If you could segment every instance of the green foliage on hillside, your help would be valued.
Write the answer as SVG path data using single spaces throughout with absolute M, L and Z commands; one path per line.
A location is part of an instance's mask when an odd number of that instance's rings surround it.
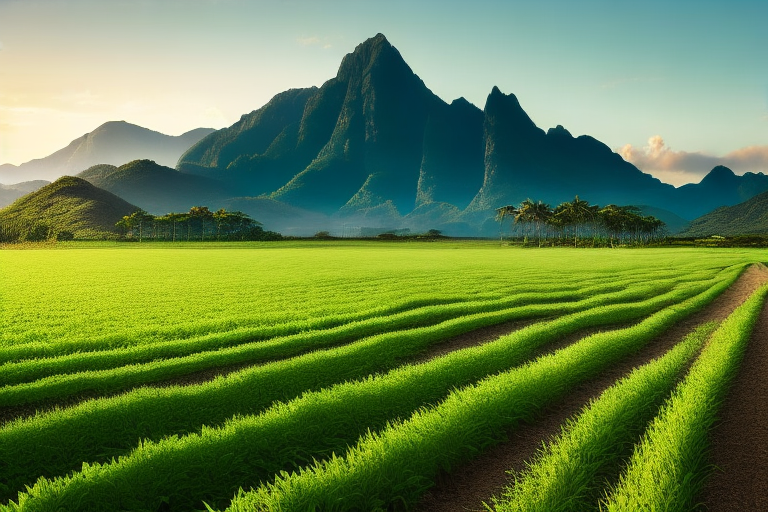
M 160 165 L 151 160 L 143 159 L 132 161 L 118 167 L 103 164 L 94 166 L 82 172 L 78 176 L 101 188 L 105 189 L 150 212 L 159 214 L 172 210 L 186 210 L 197 204 L 208 204 L 214 207 L 219 207 L 227 197 L 231 197 L 231 193 L 223 183 L 206 177 L 182 173 L 174 169 Z
M 115 223 L 125 215 L 129 215 L 138 208 L 113 194 L 98 188 L 80 178 L 65 176 L 37 191 L 22 197 L 9 206 L 0 211 L 0 241 L 41 241 L 54 238 L 101 239 L 117 238 Z
M 681 232 L 678 236 L 691 237 L 705 237 L 713 235 L 727 236 L 768 234 L 768 192 L 764 192 L 744 202 L 730 207 L 722 207 L 692 221 L 689 228 Z

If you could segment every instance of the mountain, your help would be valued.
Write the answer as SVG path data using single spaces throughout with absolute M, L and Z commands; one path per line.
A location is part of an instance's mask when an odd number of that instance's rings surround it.
M 179 159 L 179 171 L 218 179 L 236 188 L 244 196 L 268 197 L 294 207 L 360 223 L 438 227 L 448 225 L 470 230 L 494 215 L 495 208 L 531 198 L 555 204 L 571 199 L 577 194 L 593 203 L 644 204 L 666 208 L 683 217 L 686 212 L 676 208 L 674 187 L 645 174 L 590 136 L 573 137 L 562 125 L 544 132 L 525 112 L 515 96 L 493 88 L 482 111 L 462 98 L 448 104 L 432 93 L 382 34 L 376 35 L 345 56 L 336 75 L 319 88 L 293 89 L 277 95 L 265 106 L 242 117 L 235 125 L 203 138 Z
M 225 181 L 237 183 L 247 195 L 269 194 L 271 198 L 302 208 L 330 214 L 343 209 L 348 214 L 388 204 L 387 208 L 405 214 L 414 209 L 423 157 L 424 130 L 430 114 L 438 107 L 448 106 L 428 89 L 383 35 L 379 34 L 360 45 L 343 59 L 337 75 L 318 88 L 292 90 L 278 95 L 261 109 L 245 116 L 230 128 L 204 138 L 181 157 L 178 167 L 181 171 L 216 177 Z
M 122 121 L 113 121 L 105 123 L 94 130 L 74 140 L 66 147 L 44 158 L 33 160 L 17 166 L 9 164 L 0 165 L 0 181 L 4 182 L 25 181 L 38 179 L 53 180 L 63 175 L 73 175 L 96 164 L 108 164 L 119 165 L 140 158 L 151 159 L 168 166 L 175 166 L 180 156 L 191 146 L 215 130 L 204 128 L 195 129 L 178 136 L 170 136 Z
M 4 207 L 12 203 L 17 199 L 26 194 L 33 192 L 50 183 L 50 182 L 43 180 L 36 180 L 7 185 L 0 184 L 0 208 Z
M 268 228 L 302 234 L 331 229 L 347 233 L 351 227 L 409 228 L 413 231 L 441 228 L 447 235 L 494 235 L 499 229 L 493 218 L 497 207 L 530 199 L 556 205 L 577 195 L 593 204 L 645 205 L 682 230 L 688 220 L 721 205 L 733 205 L 768 189 L 768 177 L 761 174 L 735 175 L 726 168 L 716 167 L 701 183 L 675 188 L 634 167 L 601 142 L 587 135 L 575 137 L 562 125 L 545 130 L 537 126 L 513 94 L 504 94 L 497 86 L 492 89 L 482 110 L 462 98 L 447 103 L 432 93 L 381 33 L 361 44 L 343 58 L 336 75 L 321 86 L 288 90 L 274 96 L 266 105 L 245 115 L 230 127 L 207 134 L 182 153 L 174 170 L 150 161 L 146 151 L 121 168 L 103 160 L 79 175 L 156 214 L 185 210 L 194 205 L 247 210 L 254 218 L 276 222 Z M 125 122 L 120 127 L 104 125 L 104 132 L 125 129 L 112 146 L 102 142 L 110 138 L 89 134 L 69 145 L 75 147 L 128 147 L 141 136 Z M 48 157 L 70 166 L 77 154 L 97 155 L 96 149 L 78 151 L 68 148 Z
M 153 214 L 160 215 L 171 211 L 182 212 L 187 211 L 193 206 L 207 206 L 212 209 L 220 208 L 225 200 L 233 195 L 221 182 L 205 177 L 182 173 L 174 169 L 160 165 L 150 160 L 143 159 L 132 161 L 118 167 L 106 164 L 102 164 L 91 167 L 76 175 L 98 187 L 111 192 Z
M 722 206 L 731 206 L 745 201 L 763 192 L 768 190 L 768 177 L 762 173 L 754 173 L 748 172 L 741 176 L 736 175 L 732 170 L 724 166 L 716 166 L 697 184 L 687 184 L 678 188 L 675 195 L 675 201 L 689 213 L 689 218 L 695 218 Z
M 27 230 L 37 225 L 44 225 L 56 233 L 63 231 L 72 232 L 76 238 L 102 239 L 116 236 L 115 223 L 124 216 L 130 214 L 138 208 L 111 193 L 96 187 L 84 180 L 76 177 L 65 176 L 19 199 L 9 206 L 0 211 L 0 229 L 4 234 L 18 226 L 24 226 L 17 229 Z
M 755 196 L 744 202 L 731 206 L 724 206 L 693 220 L 688 228 L 679 233 L 679 236 L 690 237 L 704 237 L 713 235 L 728 236 L 741 235 L 768 234 L 768 190 Z
M 504 204 L 518 204 L 527 198 L 540 199 L 553 205 L 570 200 L 577 194 L 593 203 L 609 204 L 657 203 L 674 193 L 674 188 L 640 171 L 600 142 L 589 136 L 574 137 L 560 125 L 545 132 L 536 126 L 522 108 L 514 94 L 505 95 L 495 86 L 486 101 L 484 126 L 485 152 L 485 174 L 482 186 L 468 210 L 489 210 Z

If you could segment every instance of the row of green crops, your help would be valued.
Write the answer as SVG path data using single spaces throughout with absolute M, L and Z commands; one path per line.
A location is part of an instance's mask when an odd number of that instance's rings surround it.
M 596 400 L 589 404 L 576 419 L 566 422 L 562 434 L 538 453 L 525 471 L 515 477 L 514 483 L 498 498 L 494 499 L 494 509 L 499 512 L 525 511 L 530 512 L 561 512 L 577 510 L 597 510 L 597 505 L 604 492 L 604 482 L 617 480 L 621 462 L 631 454 L 634 441 L 641 436 L 647 424 L 674 387 L 681 372 L 715 327 L 713 322 L 702 326 L 662 357 L 637 369 L 607 390 Z
M 160 381 L 211 368 L 243 363 L 256 363 L 280 355 L 289 356 L 293 353 L 337 345 L 350 338 L 350 332 L 363 335 L 366 329 L 358 329 L 354 324 L 333 330 L 314 332 L 263 342 L 251 342 L 220 350 L 205 351 L 182 357 L 158 360 L 141 364 L 126 364 L 111 369 L 55 374 L 26 383 L 5 385 L 0 390 L 0 407 L 60 398 L 86 392 L 109 393 L 143 384 Z M 453 307 L 455 315 L 435 314 L 439 323 L 400 331 L 395 330 L 397 321 L 391 331 L 348 344 L 354 346 L 376 340 L 377 354 L 385 354 L 385 364 L 379 356 L 369 358 L 364 366 L 372 370 L 389 367 L 399 359 L 412 356 L 437 341 L 478 328 L 503 322 L 592 309 L 601 305 L 634 300 L 650 296 L 643 305 L 653 308 L 688 297 L 711 285 L 712 281 L 702 281 L 670 289 L 670 282 L 656 281 L 650 283 L 642 283 L 617 292 L 603 294 L 595 293 L 592 297 L 573 302 L 533 304 L 494 311 L 464 315 Z M 630 307 L 622 321 L 632 320 L 647 309 Z M 34 361 L 7 365 L 35 373 Z M 713 282 L 736 278 L 738 269 L 732 269 Z M 41 368 L 57 367 L 55 361 L 41 361 Z M 76 363 L 80 359 L 66 357 L 61 364 Z M 9 380 L 13 381 L 15 372 L 10 372 Z M 442 321 L 448 315 L 451 319 Z M 380 326 L 386 328 L 386 321 Z
M 539 452 L 527 470 L 516 476 L 515 481 L 499 498 L 494 499 L 494 510 L 499 512 L 593 510 L 627 511 L 650 510 L 688 511 L 695 508 L 695 498 L 706 475 L 706 435 L 729 382 L 737 370 L 747 342 L 764 303 L 768 288 L 762 288 L 721 324 L 685 379 L 659 412 L 659 398 L 670 393 L 680 365 L 699 344 L 682 344 L 656 363 L 642 368 L 606 392 L 574 421 L 569 423 L 561 435 Z M 606 488 L 606 482 L 615 482 L 614 489 Z M 629 460 L 627 468 L 621 472 L 625 460 Z
M 159 439 L 163 436 L 197 430 L 203 425 L 215 425 L 236 414 L 253 413 L 279 399 L 289 399 L 307 390 L 316 389 L 349 379 L 363 377 L 379 369 L 395 367 L 400 356 L 416 353 L 427 344 L 440 340 L 445 335 L 468 330 L 487 320 L 486 316 L 454 319 L 435 327 L 381 335 L 349 345 L 248 369 L 205 384 L 182 388 L 142 389 L 114 398 L 86 402 L 79 406 L 13 423 L 0 430 L 0 460 L 24 460 L 9 468 L 4 496 L 17 490 L 44 469 L 55 475 L 77 468 L 82 461 L 107 460 L 134 446 L 137 438 Z M 462 385 L 518 363 L 543 344 L 583 329 L 638 319 L 671 302 L 675 303 L 706 287 L 691 303 L 693 307 L 706 303 L 730 284 L 737 272 L 733 271 L 707 289 L 706 284 L 670 292 L 642 301 L 594 307 L 550 321 L 535 324 L 481 347 L 453 353 L 437 360 L 433 366 L 451 377 L 448 383 L 423 397 L 413 391 L 426 384 L 416 381 L 407 388 L 419 406 L 440 398 L 452 386 Z
M 695 508 L 696 497 L 709 470 L 706 458 L 707 434 L 715 420 L 718 408 L 724 397 L 730 383 L 738 369 L 751 333 L 763 306 L 768 290 L 765 286 L 727 320 L 714 336 L 710 344 L 651 425 L 642 441 L 637 447 L 616 488 L 608 497 L 605 509 L 611 511 L 663 510 L 684 512 Z
M 493 244 L 334 245 L 262 249 L 256 244 L 229 249 L 212 248 L 163 250 L 159 248 L 0 251 L 0 415 L 34 407 L 63 407 L 0 425 L 0 500 L 10 500 L 41 477 L 31 494 L 22 494 L 25 510 L 84 509 L 86 501 L 111 511 L 121 499 L 128 508 L 141 509 L 140 496 L 149 509 L 183 510 L 207 502 L 223 508 L 239 488 L 270 483 L 280 471 L 294 470 L 343 452 L 368 431 L 377 432 L 443 400 L 454 390 L 524 364 L 554 341 L 581 336 L 596 329 L 640 329 L 658 315 L 685 316 L 714 299 L 755 257 L 754 252 L 514 250 Z M 492 342 L 413 365 L 427 349 L 455 335 L 518 319 L 530 324 Z M 245 364 L 254 365 L 199 385 L 139 388 L 211 369 Z M 90 395 L 121 394 L 68 405 Z M 115 492 L 99 495 L 102 481 Z
M 154 510 L 165 500 L 173 509 L 184 510 L 201 506 L 204 500 L 221 505 L 244 480 L 256 484 L 278 473 L 339 452 L 367 431 L 358 446 L 377 443 L 415 420 L 385 428 L 380 437 L 369 433 L 444 397 L 448 390 L 476 381 L 480 377 L 517 365 L 548 336 L 556 338 L 567 324 L 564 319 L 533 325 L 493 342 L 474 348 L 457 351 L 421 365 L 403 367 L 384 376 L 346 384 L 306 395 L 285 405 L 279 404 L 260 415 L 234 419 L 220 429 L 204 429 L 200 434 L 145 443 L 128 456 L 112 463 L 87 465 L 74 476 L 40 481 L 18 500 L 22 510 L 48 510 L 53 505 L 66 508 L 76 506 L 80 510 Z M 633 327 L 592 335 L 569 347 L 450 395 L 436 410 L 454 411 L 457 403 L 470 406 L 456 417 L 438 412 L 437 418 L 454 428 L 467 415 L 478 414 L 475 424 L 469 426 L 480 446 L 499 433 L 483 434 L 489 415 L 497 414 L 497 423 L 511 420 L 503 401 L 519 391 L 523 393 L 511 401 L 520 409 L 510 417 L 529 416 L 547 401 L 566 392 L 569 387 L 593 375 L 645 344 L 648 340 L 703 305 L 721 292 L 727 281 L 650 316 Z M 393 450 L 388 442 L 369 456 L 352 458 L 364 466 L 360 471 L 367 474 L 380 462 L 385 465 L 367 476 L 379 483 L 391 477 L 386 472 L 411 457 L 424 460 L 424 449 L 434 458 L 435 443 L 418 438 L 406 444 L 417 451 Z M 357 486 L 364 485 L 366 500 L 348 505 L 349 509 L 372 510 L 380 505 L 369 483 L 353 480 L 345 483 L 329 482 L 328 486 L 343 494 L 330 495 L 322 506 L 328 507 Z M 469 441 L 465 435 L 453 438 L 454 431 L 433 431 L 450 445 L 455 440 Z M 313 510 L 303 498 L 284 509 L 291 510 Z M 423 434 L 435 427 L 435 417 L 417 429 Z M 418 411 L 413 416 L 420 422 L 433 413 Z M 606 306 L 592 316 L 604 315 L 619 306 Z M 317 469 L 300 474 L 316 481 Z M 418 483 L 416 491 L 423 488 L 422 477 L 405 480 Z M 323 474 L 337 475 L 337 471 L 322 466 Z M 278 488 L 289 480 L 278 479 Z M 342 460 L 332 457 L 327 465 Z
M 62 251 L 2 251 L 0 257 L 3 291 L 2 309 L 4 324 L 0 336 L 0 346 L 36 343 L 77 351 L 79 342 L 87 350 L 189 338 L 244 328 L 269 328 L 294 325 L 295 329 L 324 328 L 324 319 L 351 316 L 359 320 L 382 310 L 394 312 L 414 301 L 424 300 L 437 302 L 503 298 L 523 286 L 545 289 L 596 279 L 601 280 L 648 274 L 648 279 L 679 276 L 704 270 L 714 273 L 726 266 L 752 260 L 738 253 L 711 253 L 704 259 L 686 257 L 691 253 L 668 251 L 654 258 L 654 265 L 645 264 L 641 255 L 628 251 L 597 259 L 589 254 L 570 254 L 555 250 L 525 257 L 494 247 L 444 249 L 438 244 L 420 244 L 413 248 L 400 246 L 337 246 L 275 250 L 222 249 L 148 250 L 77 249 Z
M 439 405 L 417 411 L 407 420 L 393 423 L 380 432 L 369 432 L 342 457 L 333 456 L 290 474 L 284 474 L 252 491 L 238 493 L 228 511 L 258 510 L 386 510 L 398 506 L 412 506 L 426 489 L 432 486 L 439 472 L 461 464 L 488 446 L 504 438 L 506 430 L 522 421 L 528 421 L 546 404 L 567 393 L 572 386 L 600 373 L 686 315 L 686 307 L 671 307 L 652 316 L 632 328 L 595 334 L 559 351 L 452 393 Z
M 6 385 L 28 382 L 54 375 L 110 369 L 163 359 L 176 358 L 207 352 L 217 351 L 211 365 L 217 364 L 225 354 L 240 353 L 248 356 L 239 358 L 229 357 L 232 362 L 258 362 L 289 357 L 313 349 L 318 349 L 385 332 L 436 324 L 455 317 L 510 309 L 517 306 L 540 304 L 557 304 L 562 312 L 574 311 L 597 303 L 596 298 L 610 292 L 628 290 L 638 298 L 642 297 L 646 283 L 635 278 L 604 284 L 586 286 L 577 290 L 562 292 L 519 292 L 503 299 L 464 302 L 436 305 L 413 305 L 409 310 L 389 315 L 380 315 L 362 320 L 348 319 L 343 325 L 322 329 L 308 329 L 296 334 L 277 336 L 261 341 L 258 333 L 243 329 L 202 337 L 116 349 L 60 355 L 55 357 L 42 357 L 30 358 L 30 354 L 25 354 L 26 358 L 0 365 L 0 371 Z M 684 281 L 667 279 L 654 281 L 655 293 L 660 293 Z M 23 353 L 23 347 L 13 347 L 13 352 Z M 552 314 L 552 308 L 541 308 L 545 314 Z M 228 351 L 223 349 L 237 347 Z

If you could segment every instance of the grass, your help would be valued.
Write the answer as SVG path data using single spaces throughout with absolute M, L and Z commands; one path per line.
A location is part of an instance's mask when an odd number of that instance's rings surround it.
M 731 315 L 715 333 L 711 341 L 672 396 L 665 404 L 636 448 L 618 483 L 606 498 L 603 509 L 610 512 L 627 511 L 687 511 L 696 508 L 696 498 L 711 468 L 707 463 L 708 432 L 716 419 L 717 412 L 732 379 L 738 370 L 748 340 L 768 294 L 768 287 L 763 287 Z
M 766 259 L 756 251 L 510 249 L 492 242 L 472 243 L 445 242 L 392 244 L 341 242 L 139 244 L 77 243 L 0 250 L 0 312 L 4 325 L 0 339 L 0 408 L 55 403 L 63 408 L 1 425 L 0 430 L 0 496 L 7 501 L 30 485 L 35 495 L 22 495 L 25 509 L 35 510 L 46 485 L 68 497 L 72 490 L 96 497 L 96 475 L 127 475 L 127 467 L 157 468 L 142 474 L 152 479 L 143 491 L 131 486 L 132 476 L 119 481 L 126 503 L 145 494 L 155 508 L 185 509 L 174 501 L 179 498 L 226 505 L 237 488 L 273 481 L 276 475 L 346 451 L 361 435 L 400 422 L 420 408 L 440 403 L 455 389 L 524 363 L 537 348 L 559 337 L 592 327 L 643 320 L 661 309 L 681 316 L 694 309 L 686 300 L 700 292 L 699 307 L 717 296 L 749 262 Z M 403 364 L 452 335 L 510 320 L 536 318 L 539 322 L 487 346 L 456 352 L 425 365 Z M 234 363 L 259 363 L 223 378 L 187 387 L 125 389 Z M 216 444 L 231 432 L 258 432 L 268 415 L 275 424 L 271 437 L 264 435 L 265 456 L 257 455 L 259 438 L 251 435 L 236 445 Z M 321 411 L 340 425 L 332 436 L 300 430 L 313 427 L 308 411 Z M 294 452 L 286 448 L 288 423 L 303 447 Z M 115 509 L 118 494 L 104 494 L 98 503 L 105 510 Z M 122 393 L 67 406 L 82 394 Z M 372 406 L 386 387 L 397 388 L 379 408 Z M 161 470 L 188 463 L 189 470 Z M 68 483 L 67 473 L 83 487 Z
M 293 510 L 387 510 L 412 507 L 424 491 L 433 485 L 440 471 L 448 471 L 504 438 L 507 430 L 524 421 L 530 421 L 543 406 L 562 396 L 575 385 L 601 372 L 636 350 L 707 301 L 714 292 L 710 290 L 681 304 L 664 309 L 630 328 L 594 334 L 575 344 L 452 393 L 439 405 L 419 410 L 406 420 L 394 422 L 380 432 L 369 432 L 342 456 L 315 463 L 295 473 L 278 475 L 274 483 L 268 483 L 250 492 L 240 492 L 227 510 L 234 512 L 258 510 L 270 511 Z
M 714 321 L 701 326 L 665 355 L 635 370 L 588 404 L 576 418 L 566 422 L 560 435 L 545 445 L 523 471 L 515 475 L 514 483 L 506 488 L 500 497 L 494 498 L 492 510 L 500 512 L 527 511 L 557 512 L 598 510 L 599 499 L 603 495 L 605 481 L 616 481 L 622 461 L 631 454 L 633 444 L 642 434 L 647 424 L 655 415 L 663 400 L 667 398 L 683 371 L 716 327 Z

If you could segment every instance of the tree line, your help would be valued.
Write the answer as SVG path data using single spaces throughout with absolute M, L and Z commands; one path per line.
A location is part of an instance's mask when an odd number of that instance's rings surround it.
M 604 245 L 641 245 L 664 238 L 667 234 L 664 222 L 652 216 L 641 216 L 639 208 L 632 206 L 619 206 L 611 204 L 606 206 L 592 205 L 576 196 L 573 201 L 562 203 L 554 208 L 541 201 L 524 200 L 519 206 L 507 205 L 496 209 L 496 219 L 500 227 L 500 236 L 503 240 L 503 226 L 505 220 L 510 219 L 510 237 L 521 239 L 526 243 L 530 240 L 536 240 L 539 246 L 545 245 L 583 245 L 590 242 L 593 246 Z
M 232 241 L 236 240 L 249 241 L 257 240 L 264 241 L 282 239 L 282 235 L 276 232 L 264 230 L 261 223 L 242 212 L 222 209 L 213 212 L 206 206 L 193 206 L 188 212 L 182 213 L 171 212 L 161 216 L 152 215 L 140 209 L 126 216 L 116 223 L 116 227 L 124 239 L 133 240 L 194 241 L 217 240 Z

